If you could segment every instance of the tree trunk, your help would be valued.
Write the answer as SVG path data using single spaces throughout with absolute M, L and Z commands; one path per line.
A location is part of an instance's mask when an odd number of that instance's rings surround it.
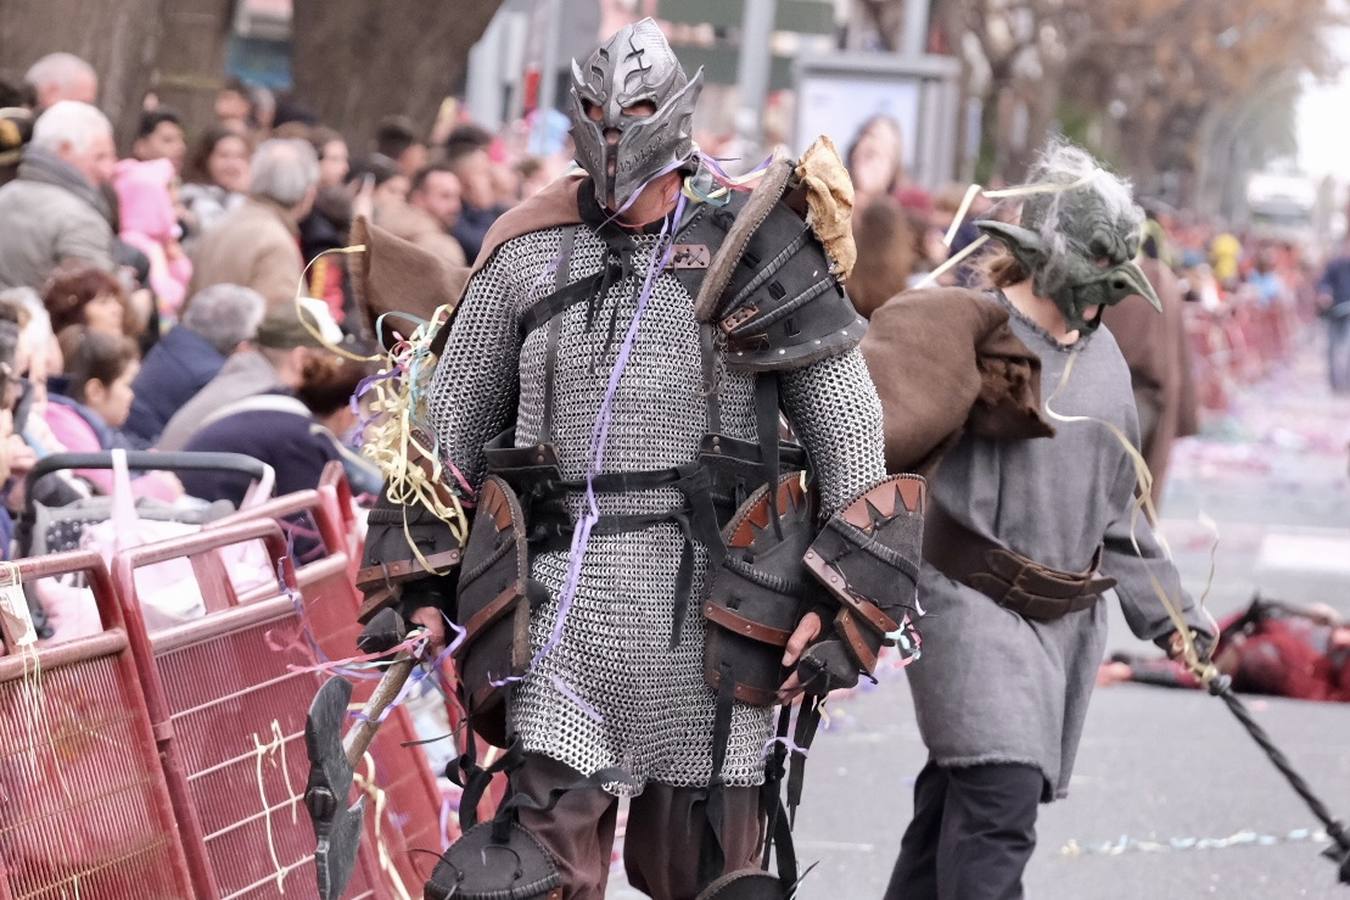
M 975 181 L 980 184 L 989 184 L 998 172 L 1000 162 L 999 157 L 1001 137 L 1000 93 L 998 87 L 989 85 L 981 98 L 979 148 L 975 172 Z
M 162 10 L 172 4 L 163 0 L 120 0 L 116 2 L 81 0 L 1 0 L 0 5 L 0 76 L 19 84 L 28 66 L 45 54 L 57 51 L 71 52 L 90 62 L 100 77 L 99 105 L 114 125 L 120 148 L 126 153 L 137 126 L 142 99 L 148 89 L 163 33 Z
M 200 134 L 214 122 L 214 98 L 224 80 L 228 39 L 230 34 L 234 0 L 173 0 L 164 5 L 164 31 L 173 37 L 161 45 L 154 87 L 162 103 L 178 113 L 190 138 Z
M 294 0 L 292 34 L 293 71 L 297 96 L 316 111 L 322 121 L 340 129 L 352 142 L 355 153 L 364 150 L 380 119 L 393 114 L 407 115 L 422 131 L 429 131 L 440 104 L 464 70 L 468 53 L 488 25 L 502 0 Z

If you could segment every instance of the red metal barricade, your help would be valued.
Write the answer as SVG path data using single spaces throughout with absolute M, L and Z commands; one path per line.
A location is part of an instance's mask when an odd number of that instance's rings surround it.
M 318 896 L 313 863 L 314 834 L 301 800 L 308 768 L 303 739 L 306 710 L 323 676 L 289 668 L 310 663 L 299 640 L 300 620 L 292 598 L 296 586 L 281 531 L 275 521 L 261 519 L 132 549 L 115 557 L 113 571 L 193 881 L 195 897 L 228 899 L 269 897 L 310 898 Z M 267 597 L 237 598 L 228 583 L 215 585 L 228 607 L 192 622 L 147 636 L 140 614 L 136 570 L 168 560 L 210 558 L 223 546 L 264 540 L 269 558 L 279 560 L 284 585 Z M 353 898 L 382 897 L 374 854 L 365 847 L 346 896 Z
M 375 783 L 384 795 L 383 818 L 377 823 L 373 808 L 368 812 L 367 839 L 372 847 L 381 848 L 411 894 L 415 894 L 424 878 L 412 850 L 424 850 L 439 853 L 457 834 L 456 822 L 451 816 L 447 833 L 442 832 L 440 789 L 420 747 L 406 745 L 419 739 L 407 710 L 398 707 L 387 718 L 371 748 Z M 349 574 L 348 557 L 342 548 L 349 545 L 347 535 L 355 523 L 341 521 L 319 490 L 304 490 L 280 497 L 213 523 L 212 527 L 227 527 L 239 521 L 261 518 L 292 520 L 309 514 L 324 542 L 325 558 L 298 567 L 296 577 L 309 627 L 323 654 L 335 660 L 356 654 L 355 641 L 361 629 L 355 618 L 361 601 Z M 356 682 L 352 701 L 363 702 L 373 689 L 373 681 Z
M 319 522 L 319 527 L 330 552 L 335 552 L 341 546 L 348 553 L 350 573 L 353 584 L 363 556 L 364 534 L 357 522 L 350 485 L 340 462 L 332 461 L 324 468 L 318 489 L 323 505 L 324 515 Z
M 104 900 L 179 900 L 192 896 L 188 870 L 129 642 L 128 631 L 111 582 L 99 554 L 87 551 L 19 560 L 16 564 L 21 583 L 76 572 L 86 574 L 103 624 L 101 633 L 31 652 L 15 651 L 14 634 L 0 622 L 4 640 L 0 669 L 0 899 L 89 897 Z

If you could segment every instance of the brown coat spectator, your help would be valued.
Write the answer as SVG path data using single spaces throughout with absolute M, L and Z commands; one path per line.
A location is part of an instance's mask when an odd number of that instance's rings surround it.
M 265 298 L 270 310 L 293 301 L 303 269 L 298 225 L 313 205 L 318 179 L 317 155 L 307 141 L 291 140 L 269 140 L 259 147 L 252 160 L 252 196 L 242 206 L 226 215 L 212 230 L 202 236 L 193 253 L 194 272 L 189 295 L 215 284 L 230 283 L 250 287 Z
M 430 252 L 454 266 L 467 266 L 467 261 L 464 252 L 455 238 L 448 234 L 430 214 L 401 200 L 377 205 L 373 222 L 396 236 Z
M 1144 258 L 1141 266 L 1163 304 L 1163 313 L 1159 314 L 1141 297 L 1133 296 L 1105 310 L 1103 320 L 1114 336 L 1129 367 L 1139 419 L 1142 451 L 1153 476 L 1152 499 L 1156 505 L 1161 502 L 1173 441 L 1197 432 L 1197 408 L 1180 286 L 1172 271 L 1156 259 Z
M 374 222 L 399 237 L 427 250 L 453 266 L 467 266 L 466 254 L 450 231 L 458 220 L 462 207 L 460 181 L 447 164 L 434 164 L 419 171 L 413 181 L 407 200 L 389 201 L 376 204 Z
M 906 214 L 897 201 L 884 195 L 855 211 L 853 218 L 853 232 L 858 251 L 857 261 L 846 284 L 847 291 L 859 313 L 868 318 L 885 302 L 906 289 L 915 261 L 913 230 Z

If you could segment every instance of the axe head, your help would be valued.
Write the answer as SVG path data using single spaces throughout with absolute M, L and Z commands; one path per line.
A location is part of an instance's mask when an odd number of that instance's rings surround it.
M 324 900 L 337 900 L 345 889 L 355 867 L 363 825 L 365 806 L 364 797 L 349 807 L 347 803 L 354 774 L 343 745 L 342 727 L 346 719 L 353 686 L 344 679 L 336 676 L 329 679 L 314 696 L 307 717 L 305 735 L 310 768 L 305 795 L 305 803 L 314 827 L 316 840 L 315 863 L 319 896 Z

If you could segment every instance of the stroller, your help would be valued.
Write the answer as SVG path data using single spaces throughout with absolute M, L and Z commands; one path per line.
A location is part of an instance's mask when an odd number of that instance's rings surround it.
M 149 499 L 135 501 L 131 494 L 130 471 L 233 471 L 254 480 L 245 507 L 270 495 L 274 478 L 271 468 L 253 457 L 230 453 L 109 451 L 94 453 L 61 453 L 42 458 L 26 477 L 24 507 L 15 531 L 17 557 L 36 556 L 96 546 L 111 533 L 137 531 L 141 542 L 200 529 L 205 524 L 236 512 L 228 501 L 209 502 L 190 500 L 184 504 L 169 504 Z M 89 496 L 68 477 L 77 470 L 111 469 L 118 473 L 113 496 Z M 52 638 L 53 630 L 39 592 L 31 585 L 25 589 L 39 638 Z M 124 465 L 119 466 L 117 456 L 124 456 Z M 120 533 L 119 540 L 131 536 Z

